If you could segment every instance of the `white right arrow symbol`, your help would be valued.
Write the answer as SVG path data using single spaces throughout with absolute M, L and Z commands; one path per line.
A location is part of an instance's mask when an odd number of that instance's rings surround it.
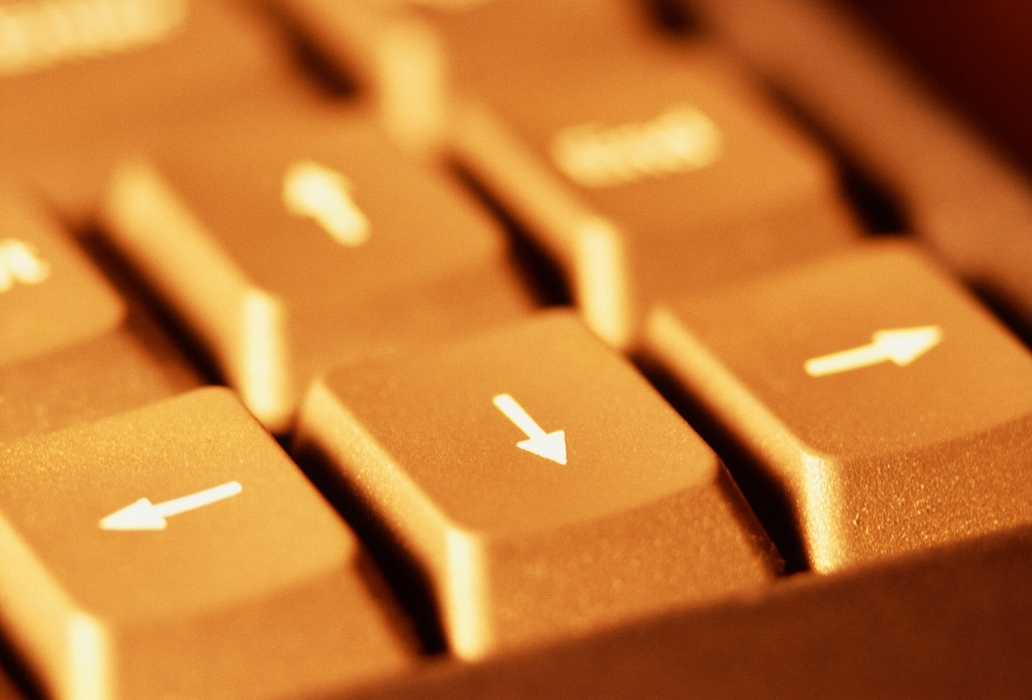
M 810 359 L 805 362 L 804 369 L 809 376 L 818 377 L 848 371 L 892 360 L 897 366 L 906 366 L 938 344 L 942 338 L 942 329 L 937 326 L 920 327 L 883 330 L 874 333 L 870 344 Z
M 243 489 L 240 483 L 233 481 L 192 494 L 155 505 L 144 497 L 100 520 L 100 528 L 107 530 L 134 531 L 145 530 L 161 530 L 167 527 L 166 518 L 211 504 L 239 494 Z
M 493 397 L 493 404 L 508 418 L 527 435 L 528 439 L 518 442 L 517 446 L 534 454 L 564 465 L 567 464 L 565 436 L 562 430 L 546 433 L 509 394 L 501 394 Z

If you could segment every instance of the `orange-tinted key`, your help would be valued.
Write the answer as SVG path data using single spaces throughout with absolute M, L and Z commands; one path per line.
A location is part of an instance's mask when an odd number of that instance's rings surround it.
M 621 621 L 717 599 L 763 585 L 776 575 L 780 561 L 723 466 L 703 442 L 627 363 L 606 348 L 570 313 L 554 313 L 465 342 L 438 354 L 337 370 L 312 387 L 303 406 L 296 445 L 300 454 L 317 453 L 336 477 L 357 494 L 408 557 L 430 580 L 449 643 L 458 655 L 474 658 L 500 649 L 604 628 Z
M 242 93 L 286 82 L 286 63 L 273 38 L 250 13 L 231 2 L 186 0 L 5 0 L 0 3 L 0 36 L 0 93 L 6 106 L 0 120 L 4 127 L 3 144 L 38 147 L 53 139 L 75 142 L 88 135 L 101 136 L 135 125 L 180 114 L 185 109 L 214 103 Z
M 4 438 L 49 430 L 137 407 L 169 396 L 197 384 L 199 380 L 177 355 L 163 356 L 141 331 L 140 321 L 70 239 L 37 206 L 13 194 L 0 194 L 0 435 Z
M 50 221 L 26 203 L 20 203 L 9 196 L 0 199 L 0 365 L 47 353 L 61 347 L 85 341 L 117 327 L 123 320 L 126 310 L 118 296 L 85 259 Z
M 838 194 L 835 176 L 827 159 L 770 107 L 715 47 L 704 42 L 679 50 L 646 32 L 629 7 L 620 1 L 496 2 L 446 5 L 422 15 L 438 33 L 449 80 L 458 98 L 445 139 L 447 147 L 563 267 L 588 324 L 611 344 L 625 345 L 634 333 L 634 298 L 701 289 L 722 280 L 808 258 L 849 241 L 855 232 Z M 292 2 L 309 21 L 341 26 L 336 43 L 345 62 L 363 42 L 345 40 L 355 32 L 355 19 L 320 0 Z M 365 40 L 389 55 L 393 43 Z M 399 50 L 394 60 L 404 63 L 407 57 Z
M 647 345 L 694 400 L 749 456 L 769 488 L 752 496 L 769 501 L 783 492 L 808 565 L 826 571 L 1032 521 L 1032 457 L 1032 356 L 979 305 L 916 251 L 899 244 L 863 246 L 854 252 L 742 285 L 680 300 L 649 315 Z
M 252 93 L 291 92 L 299 81 L 273 33 L 258 20 L 257 12 L 224 0 L 0 0 L 0 168 L 27 179 L 76 217 L 91 210 L 103 181 L 99 165 L 108 158 L 102 145 L 139 141 L 152 126 Z
M 172 150 L 147 161 L 128 162 L 116 173 L 107 194 L 106 215 L 113 241 L 177 312 L 205 346 L 251 410 L 273 430 L 287 429 L 298 397 L 311 377 L 332 365 L 413 342 L 430 343 L 521 314 L 530 303 L 507 263 L 503 233 L 464 193 L 433 172 L 416 167 L 378 135 L 375 129 L 348 115 L 315 116 L 277 113 L 249 119 L 243 114 L 178 137 Z
M 377 584 L 355 538 L 273 440 L 226 389 L 208 388 L 117 417 L 5 444 L 0 450 L 5 482 L 0 498 L 0 549 L 5 563 L 0 576 L 0 605 L 18 651 L 55 697 L 79 700 L 172 697 L 264 698 L 307 695 L 406 667 L 413 645 L 382 584 Z

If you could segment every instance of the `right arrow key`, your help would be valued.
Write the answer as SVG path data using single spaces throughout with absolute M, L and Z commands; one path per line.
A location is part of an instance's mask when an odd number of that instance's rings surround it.
M 735 459 L 729 466 L 783 553 L 797 566 L 827 571 L 1032 521 L 1032 355 L 982 307 L 910 245 L 887 243 L 859 246 L 851 252 L 653 309 L 648 319 L 644 352 L 680 387 L 710 442 Z

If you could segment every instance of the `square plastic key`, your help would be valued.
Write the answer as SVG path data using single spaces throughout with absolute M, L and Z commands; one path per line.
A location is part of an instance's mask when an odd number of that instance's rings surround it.
M 264 110 L 259 116 L 232 111 L 216 121 L 179 132 L 170 146 L 142 160 L 128 160 L 113 175 L 104 203 L 107 228 L 116 247 L 184 321 L 255 415 L 274 431 L 288 430 L 299 395 L 314 376 L 334 365 L 411 344 L 437 342 L 524 314 L 532 303 L 509 262 L 503 231 L 471 198 L 439 174 L 412 163 L 355 113 Z
M 104 700 L 165 697 L 244 698 L 294 697 L 341 688 L 408 667 L 416 648 L 410 632 L 353 535 L 266 432 L 248 414 L 228 389 L 207 388 L 112 418 L 14 442 L 0 448 L 5 487 L 0 492 L 0 608 L 16 648 L 52 695 L 63 700 Z
M 85 257 L 48 218 L 27 202 L 20 202 L 12 197 L 2 197 L 0 201 L 0 334 L 0 365 L 43 354 L 68 345 L 83 342 L 115 328 L 124 321 L 126 310 L 122 300 Z
M 262 25 L 255 14 L 228 0 L 1 0 L 0 9 L 0 81 L 0 94 L 6 106 L 0 120 L 7 133 L 0 135 L 0 143 L 38 147 L 50 140 L 74 141 L 86 135 L 103 136 L 142 123 L 177 115 L 183 108 L 210 105 L 242 93 L 288 83 L 288 62 L 272 31 Z
M 69 214 L 80 217 L 94 210 L 102 181 L 97 161 L 107 164 L 109 148 L 138 141 L 163 121 L 176 120 L 246 94 L 287 93 L 301 97 L 301 78 L 293 70 L 281 40 L 253 9 L 233 0 L 0 0 L 0 169 L 30 179 Z
M 769 583 L 779 572 L 780 559 L 718 458 L 630 365 L 603 345 L 570 313 L 554 313 L 463 342 L 440 353 L 367 364 L 333 372 L 310 389 L 300 419 L 296 445 L 301 454 L 317 455 L 332 476 L 356 494 L 404 554 L 429 579 L 449 643 L 460 657 L 477 657 L 510 647 L 603 629 L 616 623 L 748 592 Z
M 768 490 L 750 495 L 770 503 L 782 495 L 807 563 L 816 570 L 827 571 L 1032 521 L 1032 356 L 986 310 L 913 248 L 897 243 L 861 247 L 853 252 L 738 285 L 679 300 L 652 311 L 647 324 L 647 348 L 734 445 L 746 452 Z
M 196 385 L 197 379 L 177 355 L 161 356 L 139 333 L 139 319 L 77 246 L 42 209 L 18 193 L 0 193 L 0 439 L 48 430 L 116 413 L 159 400 Z

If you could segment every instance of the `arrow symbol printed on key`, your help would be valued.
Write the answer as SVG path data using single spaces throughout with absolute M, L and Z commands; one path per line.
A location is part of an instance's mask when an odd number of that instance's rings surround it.
M 501 394 L 493 397 L 493 403 L 503 414 L 526 434 L 528 439 L 516 443 L 519 448 L 563 465 L 567 464 L 566 453 L 565 433 L 561 429 L 547 434 L 509 394 Z
M 100 527 L 105 530 L 131 531 L 150 530 L 164 530 L 167 525 L 166 518 L 203 507 L 239 494 L 243 489 L 240 483 L 233 481 L 186 496 L 174 499 L 154 505 L 147 498 L 143 498 L 101 519 Z
M 803 364 L 806 373 L 814 377 L 819 377 L 844 372 L 885 362 L 891 361 L 898 366 L 906 366 L 940 343 L 943 331 L 937 326 L 924 326 L 920 327 L 882 330 L 874 333 L 870 344 L 810 359 Z

